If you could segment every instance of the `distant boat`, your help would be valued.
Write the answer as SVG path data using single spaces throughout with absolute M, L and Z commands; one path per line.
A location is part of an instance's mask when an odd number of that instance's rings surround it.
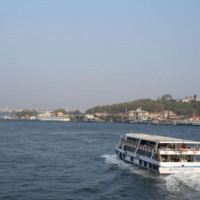
M 142 120 L 141 120 L 135 119 L 137 120 L 130 121 L 130 123 L 139 124 L 137 123 L 142 123 Z
M 89 115 L 91 114 L 86 114 L 84 118 L 83 119 L 84 122 L 94 122 L 99 121 L 99 118 L 94 117 L 93 114 Z
M 196 126 L 200 126 L 200 121 L 198 121 L 194 120 L 193 122 L 192 120 L 192 125 Z
M 159 121 L 155 120 L 150 121 L 152 120 L 139 120 L 135 119 L 137 120 L 130 121 L 130 123 L 137 124 L 159 124 Z
M 178 120 L 176 121 L 176 125 L 190 125 L 192 124 L 188 122 L 190 121 L 186 119 L 184 120 Z
M 38 115 L 37 118 L 37 120 L 44 121 L 63 121 L 67 122 L 70 121 L 70 117 L 67 115 L 59 114 L 55 114 L 47 112 L 48 113 L 43 113 Z
M 159 124 L 159 121 L 155 120 L 153 120 L 152 119 L 151 124 Z
M 176 121 L 176 125 L 189 125 L 200 126 L 200 121 L 195 120 L 191 120 L 191 121 L 187 119 L 183 120 L 178 120 Z

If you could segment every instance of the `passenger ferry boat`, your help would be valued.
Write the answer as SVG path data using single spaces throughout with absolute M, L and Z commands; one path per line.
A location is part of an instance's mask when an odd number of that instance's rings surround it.
M 66 122 L 70 121 L 70 117 L 67 115 L 59 114 L 47 113 L 49 112 L 41 114 L 40 113 L 37 117 L 37 120 L 44 121 L 62 121 Z
M 128 133 L 125 138 L 121 138 L 118 145 L 115 148 L 116 154 L 122 159 L 126 161 L 140 166 L 163 175 L 168 175 L 181 172 L 189 172 L 200 173 L 200 161 L 197 160 L 200 154 L 200 150 L 198 146 L 200 142 L 180 139 L 155 135 L 151 135 L 135 133 Z

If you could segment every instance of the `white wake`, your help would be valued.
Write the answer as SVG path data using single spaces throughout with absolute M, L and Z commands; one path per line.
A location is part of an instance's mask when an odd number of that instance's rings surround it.
M 196 191 L 200 192 L 200 174 L 196 173 L 176 173 L 178 174 L 171 175 L 167 177 L 165 177 L 166 182 L 167 190 L 172 192 L 179 193 L 177 192 L 187 191 L 187 190 L 191 192 L 192 191 Z
M 124 169 L 133 174 L 137 174 L 147 177 L 154 178 L 155 176 L 156 175 L 148 170 L 146 170 L 133 164 L 128 163 L 122 160 L 115 154 L 109 155 L 110 154 L 106 154 L 101 156 L 103 158 L 104 158 L 106 164 L 112 165 L 116 166 L 121 169 Z
M 157 188 L 158 186 L 161 190 L 163 189 L 173 193 L 188 193 L 188 195 L 192 194 L 192 192 L 196 193 L 196 192 L 200 193 L 200 174 L 194 173 L 184 173 L 186 172 L 179 173 L 165 177 L 157 175 L 157 174 L 136 166 L 132 164 L 127 163 L 119 158 L 116 154 L 108 155 L 110 154 L 106 154 L 101 156 L 105 161 L 105 163 L 111 165 L 116 166 L 121 169 L 125 170 L 132 174 L 137 174 L 145 177 L 146 178 L 150 178 L 158 181 L 157 184 Z
M 110 155 L 106 154 L 101 156 L 101 157 L 105 159 L 105 163 L 118 166 L 118 167 L 123 168 L 129 168 L 130 166 L 131 165 L 118 158 L 119 157 L 115 154 Z

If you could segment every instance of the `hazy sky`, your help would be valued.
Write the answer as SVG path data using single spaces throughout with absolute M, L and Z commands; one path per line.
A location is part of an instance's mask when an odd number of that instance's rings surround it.
M 79 109 L 85 109 L 95 106 L 130 101 L 140 98 L 149 98 L 156 99 L 169 92 L 174 98 L 182 98 L 188 95 L 192 96 L 196 94 L 200 98 L 200 0 L 95 0 L 0 0 L 0 107 L 54 109 L 63 107 L 70 110 Z

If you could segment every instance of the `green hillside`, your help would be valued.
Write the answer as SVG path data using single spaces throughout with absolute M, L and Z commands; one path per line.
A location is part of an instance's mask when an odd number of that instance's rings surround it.
M 150 112 L 160 112 L 166 110 L 174 111 L 177 115 L 184 115 L 188 117 L 190 117 L 194 115 L 194 114 L 198 116 L 200 115 L 200 102 L 194 101 L 190 103 L 178 102 L 177 101 L 172 99 L 168 100 L 164 99 L 166 98 L 161 98 L 161 100 L 143 99 L 136 100 L 136 101 L 121 103 L 110 105 L 101 106 L 97 106 L 87 110 L 88 113 L 93 113 L 100 112 L 98 113 L 106 112 L 110 114 L 123 113 L 127 111 L 135 110 L 139 107 L 141 107 L 143 111 L 144 110 Z

